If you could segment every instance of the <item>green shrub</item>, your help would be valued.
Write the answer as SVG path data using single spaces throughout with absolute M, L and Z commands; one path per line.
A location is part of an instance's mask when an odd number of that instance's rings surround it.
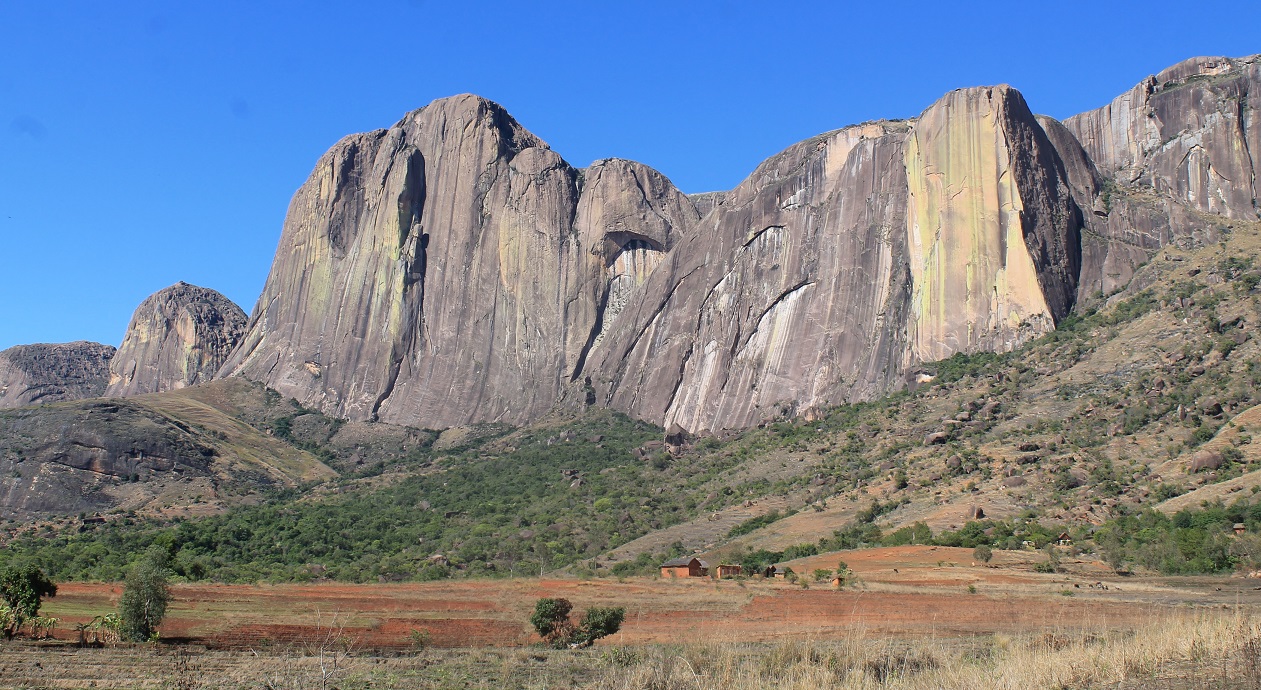
M 554 648 L 579 647 L 589 646 L 596 640 L 615 633 L 619 630 L 625 615 L 625 609 L 621 607 L 591 607 L 584 614 L 578 626 L 574 625 L 569 617 L 573 605 L 565 598 L 541 598 L 536 602 L 535 609 L 529 620 L 531 624 L 542 638 Z
M 588 646 L 596 640 L 616 633 L 620 628 L 625 616 L 625 607 L 592 607 L 583 614 L 579 628 L 579 633 L 575 642 L 582 646 Z
M 574 631 L 569 615 L 572 609 L 572 604 L 565 598 L 541 598 L 536 603 L 534 611 L 529 620 L 536 631 L 544 640 L 553 646 L 559 648 L 567 645 Z

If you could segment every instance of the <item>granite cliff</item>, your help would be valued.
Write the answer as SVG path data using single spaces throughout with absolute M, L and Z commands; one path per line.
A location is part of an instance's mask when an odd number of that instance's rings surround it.
M 692 204 L 662 176 L 640 164 L 605 160 L 580 173 L 491 101 L 467 95 L 440 100 L 410 114 L 390 129 L 345 138 L 326 154 L 293 200 L 273 268 L 241 345 L 219 373 L 256 379 L 330 415 L 438 427 L 488 420 L 523 423 L 550 409 L 582 367 L 588 349 L 603 327 L 606 306 L 616 313 L 626 296 L 698 217 Z
M 1080 213 L 1072 201 L 1067 178 L 1051 144 L 1018 93 L 1006 86 L 953 91 L 912 122 L 862 124 L 803 142 L 768 160 L 705 216 L 698 231 L 679 246 L 639 294 L 607 345 L 598 348 L 592 373 L 599 398 L 638 417 L 695 431 L 744 427 L 770 417 L 878 395 L 900 385 L 907 368 L 963 351 L 1005 350 L 1052 329 L 1074 304 L 1079 257 Z
M 348 136 L 326 153 L 292 200 L 270 276 L 250 318 L 215 292 L 181 284 L 159 292 L 140 305 L 117 354 L 76 344 L 0 352 L 0 405 L 161 391 L 233 375 L 253 379 L 333 417 L 439 428 L 484 421 L 528 423 L 558 404 L 602 404 L 660 424 L 715 431 L 876 396 L 905 385 L 925 364 L 960 352 L 1007 351 L 1054 328 L 1078 303 L 1093 302 L 1122 288 L 1162 246 L 1189 248 L 1217 241 L 1233 224 L 1258 218 L 1257 152 L 1261 150 L 1261 58 L 1192 58 L 1148 78 L 1109 104 L 1061 122 L 1031 113 L 1021 94 L 1006 85 L 951 91 L 914 119 L 855 125 L 801 142 L 770 158 L 733 190 L 688 196 L 648 166 L 613 158 L 575 169 L 495 103 L 469 95 L 440 99 L 382 130 Z M 101 386 L 99 368 L 109 363 L 109 385 Z
M 1116 291 L 1159 247 L 1213 242 L 1230 220 L 1256 218 L 1258 59 L 1199 58 L 1160 72 L 1105 107 L 1061 122 L 1033 115 L 1020 94 L 1007 86 L 961 89 L 946 95 L 913 120 L 862 124 L 803 141 L 766 161 L 733 191 L 686 196 L 655 170 L 624 160 L 599 161 L 583 171 L 572 167 L 494 103 L 469 95 L 438 100 L 385 130 L 347 137 L 326 154 L 293 200 L 273 268 L 241 344 L 218 373 L 256 379 L 332 416 L 436 427 L 482 421 L 527 422 L 562 400 L 604 404 L 645 419 L 694 431 L 744 427 L 768 418 L 879 395 L 904 385 L 920 365 L 960 352 L 1007 351 L 1054 328 L 1078 302 Z
M 135 311 L 121 345 L 111 361 L 109 383 L 104 395 L 114 397 L 171 390 L 211 380 L 240 339 L 247 317 L 240 308 L 218 292 L 181 282 L 147 297 Z

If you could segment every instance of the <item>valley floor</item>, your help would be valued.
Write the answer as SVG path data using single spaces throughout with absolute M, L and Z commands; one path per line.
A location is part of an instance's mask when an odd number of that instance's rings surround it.
M 792 564 L 799 573 L 834 566 L 839 557 L 849 564 L 855 578 L 842 589 L 816 581 L 628 578 L 469 580 L 398 584 L 179 585 L 158 645 L 80 648 L 74 626 L 115 609 L 121 585 L 66 583 L 42 612 L 60 619 L 55 641 L 0 643 L 0 687 L 112 688 L 323 687 L 353 688 L 464 687 L 828 687 L 1253 687 L 1261 682 L 1261 629 L 1254 616 L 1261 606 L 1261 581 L 1241 578 L 1156 578 L 1111 576 L 1100 564 L 1066 559 L 1062 573 L 1040 574 L 1032 569 L 1038 554 L 1000 551 L 991 565 L 973 564 L 970 549 L 910 546 L 817 555 Z M 526 622 L 536 598 L 568 597 L 579 611 L 593 605 L 627 607 L 623 630 L 584 651 L 557 651 L 539 647 Z

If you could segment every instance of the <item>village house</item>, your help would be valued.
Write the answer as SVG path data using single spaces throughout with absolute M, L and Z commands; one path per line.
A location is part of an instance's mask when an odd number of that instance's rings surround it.
M 1243 523 L 1235 523 L 1232 528 L 1235 535 L 1243 535 L 1246 531 L 1246 525 Z
M 742 566 L 738 565 L 724 564 L 719 564 L 716 569 L 716 574 L 718 578 L 727 578 L 742 575 Z
M 763 574 L 767 578 L 782 578 L 787 577 L 788 574 L 792 572 L 790 568 L 778 565 L 767 566 Z
M 1057 544 L 1060 546 L 1068 546 L 1072 545 L 1072 538 L 1067 532 L 1063 532 L 1058 535 L 1057 540 Z
M 707 563 L 695 557 L 682 557 L 667 561 L 660 566 L 661 577 L 707 577 L 709 568 Z

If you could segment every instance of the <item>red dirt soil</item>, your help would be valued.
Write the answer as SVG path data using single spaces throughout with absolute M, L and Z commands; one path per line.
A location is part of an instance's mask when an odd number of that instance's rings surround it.
M 911 546 L 826 554 L 791 563 L 800 574 L 846 562 L 862 581 L 857 588 L 834 589 L 825 582 L 810 583 L 810 589 L 782 580 L 733 580 L 632 578 L 621 580 L 461 580 L 404 584 L 174 585 L 174 600 L 160 631 L 165 638 L 181 638 L 224 649 L 317 644 L 331 637 L 343 638 L 362 648 L 405 648 L 413 645 L 413 630 L 428 633 L 427 644 L 446 647 L 515 646 L 537 641 L 526 622 L 537 597 L 568 597 L 579 611 L 593 605 L 627 607 L 625 623 L 612 642 L 622 644 L 708 640 L 834 639 L 859 634 L 902 636 L 1016 633 L 1030 630 L 1134 627 L 1175 607 L 1190 604 L 1261 603 L 1261 595 L 1241 581 L 1221 578 L 1183 587 L 1127 579 L 1106 591 L 1091 587 L 1099 570 L 1080 563 L 1078 575 L 1040 575 L 1025 567 L 1038 555 L 1003 554 L 993 567 L 972 567 L 970 550 Z M 44 614 L 62 619 L 56 637 L 74 640 L 73 625 L 116 609 L 120 584 L 65 583 L 45 605 Z

